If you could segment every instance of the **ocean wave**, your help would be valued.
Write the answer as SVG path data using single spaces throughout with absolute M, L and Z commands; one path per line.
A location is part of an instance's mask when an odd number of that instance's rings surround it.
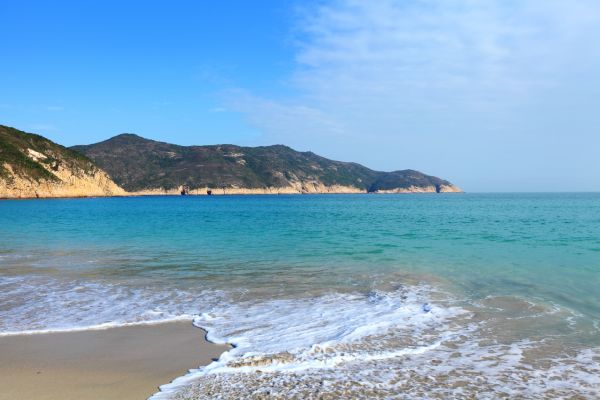
M 424 354 L 439 346 L 451 336 L 460 333 L 449 323 L 460 316 L 468 320 L 469 312 L 456 306 L 431 303 L 431 288 L 424 286 L 414 287 L 403 287 L 392 292 L 373 291 L 369 293 L 334 293 L 313 298 L 279 299 L 258 302 L 247 301 L 216 308 L 195 318 L 194 324 L 208 331 L 207 339 L 217 343 L 229 343 L 236 346 L 210 365 L 190 372 L 166 385 L 152 399 L 171 398 L 182 388 L 203 378 L 211 376 L 281 373 L 289 374 L 336 368 L 358 362 L 377 362 L 404 356 Z M 397 346 L 390 346 L 390 339 Z
M 228 291 L 168 284 L 135 286 L 122 282 L 59 278 L 43 275 L 0 277 L 0 336 L 105 329 L 114 327 L 188 320 L 207 331 L 207 338 L 214 343 L 229 343 L 235 346 L 211 364 L 194 370 L 161 387 L 151 399 L 250 398 L 413 398 L 465 397 L 492 398 L 503 397 L 600 398 L 600 349 L 595 345 L 572 337 L 583 332 L 580 315 L 551 303 L 547 304 L 513 296 L 490 296 L 475 302 L 467 302 L 427 284 L 393 285 L 388 283 L 369 291 L 337 291 L 273 296 L 258 295 L 248 288 Z
M 0 336 L 22 335 L 107 329 L 115 327 L 160 323 L 185 320 L 191 321 L 203 309 L 210 309 L 212 303 L 219 302 L 223 295 L 220 291 L 200 289 L 196 291 L 184 290 L 175 287 L 135 286 L 110 282 L 96 282 L 78 279 L 62 279 L 39 275 L 23 275 L 19 276 L 0 277 L 0 298 L 2 305 L 0 309 Z
M 355 398 L 444 398 L 453 397 L 596 398 L 600 397 L 600 348 L 591 346 L 566 346 L 559 330 L 550 335 L 533 331 L 562 323 L 567 335 L 577 331 L 566 317 L 574 314 L 553 304 L 540 304 L 513 297 L 489 297 L 474 307 L 462 308 L 456 300 L 442 298 L 427 286 L 412 286 L 389 292 L 334 294 L 313 298 L 238 303 L 215 309 L 196 318 L 193 323 L 207 330 L 209 340 L 237 345 L 210 365 L 194 370 L 166 385 L 152 399 L 185 399 L 296 398 L 300 399 Z

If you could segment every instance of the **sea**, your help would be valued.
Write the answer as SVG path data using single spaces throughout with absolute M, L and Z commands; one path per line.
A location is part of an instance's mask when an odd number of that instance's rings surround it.
M 557 398 L 600 399 L 600 193 L 500 194 L 442 194 L 175 196 L 0 201 L 0 335 L 38 334 L 186 320 L 207 331 L 208 340 L 234 346 L 218 359 L 163 385 L 151 399 L 320 399 Z

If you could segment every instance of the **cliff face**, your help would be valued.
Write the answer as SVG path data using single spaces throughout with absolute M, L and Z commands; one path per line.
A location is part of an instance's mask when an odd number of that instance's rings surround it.
M 299 152 L 282 145 L 251 147 L 228 145 L 200 146 L 181 146 L 150 140 L 131 134 L 123 134 L 102 142 L 90 145 L 76 146 L 71 148 L 87 156 L 107 172 L 115 182 L 130 192 L 138 194 L 165 194 L 178 193 L 183 185 L 187 186 L 192 194 L 204 194 L 209 189 L 215 194 L 309 193 L 372 193 L 457 192 L 462 191 L 447 181 L 412 170 L 388 172 L 375 171 L 356 163 L 333 161 L 310 152 Z
M 242 195 L 247 194 L 251 195 L 274 194 L 346 194 L 367 193 L 366 191 L 352 186 L 344 186 L 338 185 L 326 186 L 322 184 L 308 184 L 304 185 L 297 185 L 282 187 L 249 188 L 227 187 L 202 187 L 188 188 L 188 194 L 195 195 L 205 195 L 209 192 L 213 195 Z M 147 189 L 130 192 L 127 194 L 140 196 L 147 195 L 180 195 L 184 187 L 180 186 L 179 187 L 170 189 Z
M 52 142 L 38 135 L 27 133 L 8 127 L 0 125 L 0 198 L 72 197 L 105 196 L 124 195 L 125 191 L 114 183 L 105 172 L 96 167 L 93 162 L 83 155 Z
M 401 171 L 396 171 L 380 174 L 369 188 L 369 192 L 380 193 L 455 193 L 462 192 L 461 189 L 447 181 L 433 176 L 426 175 L 418 171 L 412 170 L 405 170 Z

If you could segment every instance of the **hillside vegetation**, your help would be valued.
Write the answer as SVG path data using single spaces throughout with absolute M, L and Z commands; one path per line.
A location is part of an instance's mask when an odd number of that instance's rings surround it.
M 125 192 L 112 182 L 105 173 L 101 170 L 87 157 L 77 152 L 57 144 L 39 135 L 28 133 L 9 127 L 0 125 L 0 197 L 9 198 L 18 197 L 53 197 L 96 196 L 120 194 Z
M 375 171 L 356 163 L 333 161 L 310 152 L 299 152 L 282 145 L 247 147 L 232 145 L 182 146 L 149 140 L 133 134 L 122 134 L 96 144 L 71 147 L 88 157 L 108 173 L 117 184 L 131 192 L 150 190 L 173 190 L 184 185 L 194 188 L 258 189 L 288 189 L 292 192 L 353 192 L 439 192 L 460 190 L 447 181 L 412 170 L 385 172 Z

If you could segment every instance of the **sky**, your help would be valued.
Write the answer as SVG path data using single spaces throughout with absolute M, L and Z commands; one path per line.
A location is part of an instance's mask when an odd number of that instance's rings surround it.
M 338 160 L 359 162 L 376 170 L 415 169 L 450 180 L 467 191 L 600 191 L 600 2 L 596 0 L 368 0 L 154 1 L 15 1 L 0 1 L 0 124 L 43 135 L 63 145 L 89 144 L 126 132 L 161 141 L 185 145 L 229 143 L 247 145 L 283 144 Z

